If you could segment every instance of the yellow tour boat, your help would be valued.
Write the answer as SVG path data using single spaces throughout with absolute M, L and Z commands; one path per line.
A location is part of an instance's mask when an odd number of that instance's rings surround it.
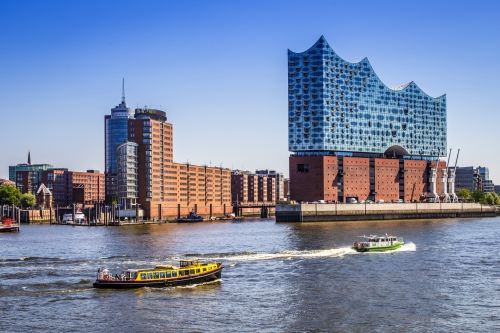
M 101 270 L 99 267 L 97 279 L 92 286 L 96 288 L 112 288 L 117 289 L 147 287 L 163 287 L 196 284 L 210 281 L 220 279 L 223 266 L 221 262 L 216 263 L 214 262 L 207 263 L 196 260 L 181 260 L 179 267 L 168 265 L 157 265 L 156 267 L 148 269 L 127 269 L 116 275 L 111 274 L 107 268 Z

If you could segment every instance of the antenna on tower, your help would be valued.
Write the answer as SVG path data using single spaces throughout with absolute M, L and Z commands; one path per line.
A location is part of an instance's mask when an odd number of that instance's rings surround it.
M 124 81 L 124 77 L 122 80 L 122 103 L 125 103 L 125 96 Z

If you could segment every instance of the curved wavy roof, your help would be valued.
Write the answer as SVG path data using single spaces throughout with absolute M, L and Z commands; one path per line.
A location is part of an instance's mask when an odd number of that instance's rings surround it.
M 429 97 L 435 99 L 444 98 L 445 94 L 437 97 L 433 97 L 429 95 L 425 92 L 413 81 L 407 83 L 399 86 L 393 87 L 388 86 L 380 79 L 371 65 L 367 57 L 365 57 L 361 60 L 357 62 L 350 62 L 339 56 L 328 43 L 323 35 L 317 40 L 317 42 L 313 44 L 310 48 L 302 52 L 295 52 L 288 49 L 289 53 L 292 53 L 298 55 L 304 54 L 316 48 L 318 44 L 324 44 L 337 56 L 343 61 L 349 64 L 355 65 L 358 64 L 362 64 L 370 67 L 370 68 L 377 77 L 381 84 L 383 84 L 387 89 L 397 91 L 402 91 L 411 86 L 411 87 L 416 88 Z

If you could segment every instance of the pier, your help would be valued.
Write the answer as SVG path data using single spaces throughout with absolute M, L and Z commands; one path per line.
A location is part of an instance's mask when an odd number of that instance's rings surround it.
M 476 203 L 402 203 L 366 204 L 353 204 L 340 203 L 336 204 L 280 204 L 276 205 L 276 222 L 313 222 L 346 221 L 389 220 L 412 219 L 441 218 L 493 217 L 497 215 L 497 210 L 495 206 L 487 206 Z

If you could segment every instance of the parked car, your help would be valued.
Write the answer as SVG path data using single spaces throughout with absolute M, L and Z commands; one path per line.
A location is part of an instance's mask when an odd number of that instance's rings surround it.
M 326 200 L 318 200 L 318 203 L 323 204 L 327 203 L 324 201 Z
M 357 200 L 354 198 L 349 198 L 347 201 L 347 203 L 351 203 L 352 204 L 357 203 Z
M 378 202 L 376 203 L 380 203 L 378 204 L 383 203 L 384 203 L 384 200 L 380 199 L 376 201 Z
M 358 201 L 358 203 L 363 204 L 365 203 L 365 200 L 362 200 Z
M 366 200 L 366 203 L 368 204 L 372 204 L 375 202 L 371 200 Z

